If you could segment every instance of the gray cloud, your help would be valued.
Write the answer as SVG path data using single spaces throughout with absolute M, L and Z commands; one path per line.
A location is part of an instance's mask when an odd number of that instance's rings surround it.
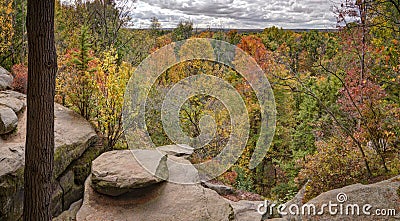
M 136 8 L 132 14 L 136 23 L 135 27 L 148 27 L 150 22 L 150 18 L 157 17 L 161 23 L 162 27 L 169 28 L 175 27 L 179 21 L 189 19 L 193 21 L 195 27 L 203 28 L 212 27 L 237 28 L 262 28 L 269 27 L 274 25 L 279 27 L 288 28 L 334 28 L 336 20 L 332 11 L 332 4 L 330 0 L 139 0 L 135 4 Z

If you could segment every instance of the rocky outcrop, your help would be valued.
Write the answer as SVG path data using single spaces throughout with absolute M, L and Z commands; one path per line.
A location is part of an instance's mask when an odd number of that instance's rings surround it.
M 168 174 L 167 165 L 167 156 L 158 154 L 158 151 L 146 150 L 142 150 L 148 159 L 149 162 L 155 162 L 156 176 L 152 174 L 140 165 L 130 150 L 124 150 L 122 151 L 111 151 L 103 154 L 93 161 L 92 168 L 92 175 L 91 184 L 94 190 L 100 193 L 111 196 L 118 196 L 129 192 L 134 189 L 143 188 L 167 179 Z M 160 178 L 164 176 L 164 179 Z
M 114 151 L 106 153 L 101 156 L 93 162 L 92 174 L 86 182 L 84 200 L 81 208 L 77 214 L 77 220 L 85 221 L 120 220 L 140 220 L 144 221 L 179 220 L 232 220 L 234 215 L 229 202 L 212 190 L 205 188 L 198 184 L 185 185 L 168 182 L 160 182 L 159 177 L 163 177 L 164 173 L 169 171 L 166 162 L 166 156 L 156 151 L 147 150 L 143 152 L 141 151 L 140 163 L 146 164 L 146 168 L 155 169 L 155 174 L 159 173 L 162 175 L 156 177 L 150 174 L 142 168 L 138 168 L 138 164 L 130 151 Z M 122 191 L 116 191 L 119 196 L 110 196 L 109 191 L 110 185 L 114 188 L 120 187 Z M 98 185 L 99 174 L 105 174 L 99 178 L 107 181 L 108 185 Z M 111 171 L 109 175 L 104 171 Z M 100 171 L 98 164 L 102 166 Z M 127 170 L 122 169 L 124 165 Z M 119 178 L 125 180 L 120 182 Z M 147 161 L 143 156 L 147 156 Z M 134 174 L 136 170 L 139 174 Z M 135 152 L 135 157 L 138 153 L 139 152 Z M 127 185 L 120 185 L 123 183 Z
M 380 220 L 400 220 L 400 175 L 391 179 L 368 185 L 356 184 L 333 190 L 323 193 L 304 204 L 301 201 L 304 190 L 299 191 L 299 196 L 287 204 L 288 206 L 293 205 L 292 211 L 295 211 L 304 205 L 308 207 L 298 216 L 291 215 L 282 217 L 285 220 L 295 221 L 300 220 L 324 220 L 328 221 L 353 220 L 367 221 Z M 389 213 L 389 210 L 397 212 L 393 215 L 380 216 L 376 213 L 384 212 Z M 316 213 L 320 212 L 323 214 L 314 214 L 309 208 L 312 205 L 316 207 Z M 332 215 L 327 205 L 330 203 L 337 205 L 332 207 Z M 311 211 L 311 215 L 308 215 L 308 210 Z M 370 208 L 365 210 L 366 212 L 362 210 L 366 208 Z
M 12 88 L 13 78 L 11 74 L 5 69 L 1 67 L 0 68 L 0 91 L 10 89 Z
M 278 217 L 277 209 L 278 205 L 268 201 L 252 201 L 244 200 L 232 201 L 222 197 L 217 192 L 225 193 L 226 187 L 208 182 L 203 182 L 202 185 L 198 184 L 185 185 L 157 180 L 157 182 L 148 182 L 144 185 L 140 179 L 134 179 L 135 175 L 130 175 L 128 171 L 142 173 L 131 153 L 127 151 L 113 151 L 102 155 L 96 160 L 101 162 L 103 174 L 111 179 L 105 179 L 115 188 L 122 188 L 122 192 L 115 196 L 101 190 L 105 186 L 98 186 L 94 189 L 93 179 L 95 172 L 86 180 L 84 199 L 81 207 L 76 215 L 77 221 L 106 220 L 156 220 L 235 220 L 239 221 L 270 220 L 364 220 L 399 220 L 399 213 L 395 216 L 389 216 L 381 217 L 362 214 L 349 216 L 345 214 L 330 215 L 326 208 L 324 214 L 310 216 L 300 212 L 298 216 L 290 214 L 296 206 L 301 209 L 303 205 L 313 205 L 317 208 L 322 208 L 322 205 L 331 202 L 340 205 L 340 199 L 344 209 L 348 205 L 359 205 L 361 209 L 363 205 L 370 204 L 372 214 L 378 209 L 393 209 L 398 212 L 400 211 L 400 176 L 378 183 L 367 185 L 356 184 L 324 193 L 306 203 L 302 203 L 306 186 L 302 188 L 294 198 L 285 204 L 286 208 L 283 212 L 289 213 L 280 218 L 268 218 L 272 217 Z M 170 175 L 177 176 L 178 168 L 168 168 L 176 164 L 168 164 L 168 159 L 165 167 L 165 155 L 157 155 L 155 150 L 142 153 L 147 156 L 148 161 L 140 163 L 153 166 L 149 169 L 168 171 Z M 262 215 L 257 212 L 260 205 L 275 205 L 272 214 L 268 213 Z M 188 163 L 186 159 L 172 155 L 167 156 L 177 162 Z M 120 178 L 128 183 L 129 188 L 121 184 Z M 75 220 L 74 212 L 67 216 L 72 220 Z M 122 170 L 122 165 L 126 165 L 127 171 Z M 338 196 L 346 194 L 344 198 L 338 198 Z M 150 175 L 145 174 L 151 178 L 156 179 Z M 93 168 L 97 167 L 95 161 Z M 142 155 L 141 160 L 146 159 Z M 293 207 L 291 211 L 287 209 Z M 110 175 L 106 171 L 110 171 Z
M 88 162 L 84 162 L 78 161 L 84 156 L 91 152 L 91 148 L 97 139 L 97 135 L 91 125 L 77 114 L 71 110 L 56 104 L 55 107 L 55 144 L 54 177 L 56 181 L 54 187 L 52 211 L 56 215 L 69 208 L 70 204 L 80 199 L 83 194 L 83 181 L 87 177 L 88 173 L 82 175 L 76 170 L 79 166 L 78 162 L 87 166 Z M 8 134 L 0 138 L 0 220 L 17 220 L 22 216 L 23 191 L 24 151 L 25 138 L 26 136 L 26 126 L 25 95 L 12 91 L 2 91 L 0 94 L 0 108 L 4 107 L 13 112 L 17 117 L 18 123 L 15 129 Z M 89 159 L 89 165 L 96 156 Z
M 324 209 L 324 214 L 320 216 L 303 216 L 303 220 L 322 220 L 337 221 L 349 219 L 353 220 L 372 221 L 381 219 L 382 220 L 400 220 L 400 197 L 397 192 L 400 185 L 400 176 L 377 183 L 368 185 L 356 184 L 333 190 L 326 192 L 307 202 L 307 204 L 311 204 L 316 206 L 316 208 L 321 208 L 323 204 L 325 204 L 331 201 L 336 204 L 343 205 L 344 209 L 343 213 L 338 212 L 338 214 L 333 216 L 329 214 L 328 209 Z M 393 209 L 398 213 L 394 216 L 386 216 L 380 217 L 374 214 L 376 209 Z M 350 205 L 358 205 L 360 209 L 360 214 L 358 215 L 346 215 L 345 209 Z M 362 207 L 368 204 L 372 206 L 369 211 L 371 215 L 364 214 L 362 211 Z M 351 214 L 352 209 L 348 209 L 349 214 Z
M 85 188 L 85 192 L 83 204 L 76 217 L 78 221 L 107 221 L 111 220 L 118 221 L 165 221 L 172 220 L 176 221 L 199 220 L 232 220 L 233 212 L 228 202 L 212 190 L 206 189 L 198 185 L 184 185 L 165 182 L 156 184 L 143 188 L 137 189 L 126 194 L 116 197 L 112 197 L 95 192 L 90 184 L 91 180 L 88 178 Z

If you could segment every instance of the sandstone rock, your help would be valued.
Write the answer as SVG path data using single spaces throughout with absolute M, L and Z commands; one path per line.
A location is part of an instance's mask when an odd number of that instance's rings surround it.
M 75 184 L 74 175 L 74 171 L 72 170 L 68 170 L 60 176 L 56 181 L 55 183 L 57 184 L 59 188 L 55 190 L 59 190 L 62 194 L 57 198 L 53 198 L 53 205 L 54 204 L 59 204 L 54 207 L 58 208 L 53 210 L 53 214 L 57 215 L 61 213 L 63 211 L 68 209 L 72 203 L 82 198 L 83 196 L 83 186 L 80 186 Z M 53 191 L 53 197 L 55 196 L 57 191 Z
M 2 90 L 11 89 L 13 81 L 13 78 L 11 74 L 5 69 L 1 67 L 0 68 L 0 91 Z
M 76 215 L 82 204 L 82 200 L 78 200 L 72 204 L 71 205 L 68 210 L 67 210 L 62 213 L 57 217 L 53 218 L 53 221 L 76 221 Z
M 193 154 L 194 149 L 191 147 L 187 145 L 183 144 L 178 144 L 174 145 L 169 145 L 158 147 L 157 150 L 158 150 L 165 153 L 169 155 L 180 157 L 187 157 Z
M 0 135 L 7 134 L 15 130 L 17 126 L 18 122 L 18 118 L 16 114 L 11 108 L 4 106 L 0 106 Z
M 235 221 L 260 221 L 263 219 L 263 215 L 262 215 L 257 211 L 260 204 L 264 204 L 264 201 L 252 201 L 242 200 L 237 202 L 231 201 L 229 201 L 233 209 L 235 215 L 234 218 Z
M 26 95 L 15 91 L 9 90 L 5 90 L 7 91 L 1 91 L 2 96 L 6 96 L 18 99 L 24 102 L 25 104 L 26 102 Z
M 59 183 L 63 191 L 63 192 L 67 192 L 71 190 L 73 186 L 74 182 L 74 172 L 71 170 L 69 170 L 59 178 Z
M 306 203 L 308 205 L 314 205 L 317 212 L 320 212 L 323 204 L 329 204 L 330 201 L 333 204 L 337 204 L 336 208 L 338 212 L 336 215 L 331 215 L 327 206 L 325 207 L 322 215 L 304 215 L 295 220 L 327 220 L 325 221 L 354 220 L 366 221 L 381 220 L 400 220 L 400 197 L 397 191 L 400 186 L 400 176 L 397 177 L 377 183 L 368 185 L 356 184 L 333 190 L 323 193 Z M 393 209 L 397 211 L 397 215 L 393 216 L 381 216 L 371 215 L 375 213 L 376 209 Z M 369 204 L 373 207 L 368 211 L 372 214 L 370 215 L 363 213 L 363 206 Z M 285 220 L 294 220 L 295 219 L 284 216 Z M 340 213 L 340 205 L 342 205 L 343 210 Z M 357 206 L 359 209 L 359 215 L 357 215 Z M 358 205 L 353 209 L 353 205 Z M 346 210 L 348 211 L 348 215 L 346 215 Z
M 63 197 L 63 210 L 67 210 L 71 204 L 83 198 L 84 187 L 80 185 L 74 184 L 70 190 L 69 191 L 65 191 Z
M 22 213 L 23 205 L 23 193 L 22 189 L 23 185 L 23 181 L 24 149 L 24 145 L 20 144 L 11 144 L 6 147 L 0 145 L 0 220 L 17 220 L 21 217 Z
M 201 182 L 198 170 L 196 169 L 194 165 L 191 164 L 189 160 L 179 157 L 172 156 L 168 156 L 167 165 L 168 165 L 169 175 L 169 181 L 174 183 L 187 184 L 199 183 Z
M 285 204 L 285 209 L 282 211 L 287 214 L 282 217 L 285 218 L 285 219 L 293 221 L 301 221 L 302 219 L 303 218 L 299 215 L 301 214 L 291 214 L 288 209 L 292 205 L 296 205 L 300 208 L 303 204 L 303 199 L 305 194 L 305 190 L 307 185 L 306 183 L 300 190 L 294 197 L 294 198 L 286 203 Z
M 140 150 L 143 154 L 140 162 L 145 163 L 148 167 L 145 168 L 154 168 L 156 176 L 145 169 L 135 158 L 133 154 L 130 150 L 122 150 L 118 151 L 112 151 L 104 153 L 92 162 L 92 186 L 97 192 L 111 196 L 117 196 L 128 192 L 134 189 L 145 187 L 162 181 L 166 179 L 164 174 L 168 171 L 166 162 L 167 158 L 165 155 L 161 155 L 157 150 Z
M 218 194 L 223 195 L 233 194 L 235 192 L 233 188 L 228 186 L 223 185 L 215 184 L 208 182 L 202 182 L 201 184 L 205 187 L 213 190 L 217 192 Z
M 372 206 L 370 212 L 375 213 L 374 209 L 394 209 L 398 212 L 396 216 L 386 216 L 381 218 L 385 220 L 400 220 L 400 197 L 397 192 L 397 191 L 400 186 L 400 176 L 377 183 L 368 185 L 357 184 L 348 186 L 342 188 L 329 191 L 321 194 L 307 203 L 315 205 L 317 208 L 321 208 L 322 204 L 327 203 L 331 201 L 335 203 L 346 205 L 357 204 L 361 209 L 360 215 L 351 216 L 351 215 L 340 214 L 333 216 L 329 215 L 328 210 L 325 210 L 324 216 L 316 217 L 303 217 L 303 220 L 328 220 L 332 221 L 349 219 L 354 220 L 371 221 L 379 219 L 379 217 L 372 215 L 366 215 L 362 213 L 362 206 L 368 204 Z M 338 202 L 338 194 L 344 194 L 348 197 L 343 203 Z
M 55 160 L 53 176 L 57 177 L 64 171 L 71 162 L 80 157 L 85 151 L 89 147 L 97 141 L 97 135 L 95 131 L 89 122 L 73 111 L 56 103 L 55 106 Z
M 1 91 L 0 94 L 0 105 L 6 106 L 12 109 L 17 114 L 24 110 L 26 106 L 25 96 L 26 98 L 26 96 L 17 92 L 11 91 Z
M 19 220 L 22 214 L 23 181 L 24 159 L 24 147 L 26 134 L 26 112 L 24 112 L 18 120 L 17 132 L 9 136 L 6 140 L 0 139 L 0 220 L 8 221 Z M 78 158 L 96 141 L 97 136 L 93 128 L 88 122 L 71 110 L 70 110 L 56 103 L 55 108 L 55 144 L 54 177 L 60 181 L 60 175 L 64 173 L 69 165 Z M 58 188 L 53 197 L 59 199 L 65 197 L 65 193 Z M 67 206 L 62 204 L 52 205 L 53 211 L 60 212 L 60 208 L 64 209 Z M 24 96 L 18 93 L 8 92 L 9 96 L 17 98 L 19 97 L 24 98 Z M 63 185 L 67 187 L 71 185 L 65 182 L 73 182 L 73 180 L 64 178 Z M 15 114 L 9 107 L 8 109 Z M 76 198 L 75 194 L 72 198 Z M 58 200 L 61 202 L 64 200 Z
M 200 185 L 184 185 L 167 182 L 158 183 L 117 197 L 112 197 L 100 194 L 93 190 L 90 184 L 90 178 L 86 181 L 84 199 L 81 209 L 77 212 L 77 220 L 82 221 L 107 221 L 111 220 L 116 221 L 176 221 L 199 220 L 227 221 L 233 219 L 233 211 L 229 203 L 214 191 L 204 188 Z

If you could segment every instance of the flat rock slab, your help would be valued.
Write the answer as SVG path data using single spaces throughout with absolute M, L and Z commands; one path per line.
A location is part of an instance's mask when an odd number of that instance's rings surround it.
M 223 195 L 234 194 L 235 190 L 231 187 L 225 185 L 215 184 L 206 181 L 201 183 L 204 187 L 211 189 L 217 192 L 218 194 Z
M 158 150 L 165 153 L 169 155 L 180 157 L 187 157 L 194 153 L 194 148 L 191 147 L 185 144 L 177 144 L 175 145 L 169 145 L 158 147 L 157 150 Z
M 92 186 L 97 192 L 111 196 L 117 196 L 131 191 L 134 189 L 146 187 L 163 181 L 168 178 L 167 157 L 156 150 L 136 150 L 134 156 L 132 150 L 117 150 L 104 153 L 92 162 Z M 136 160 L 135 156 L 140 157 L 140 163 Z
M 227 201 L 220 196 L 214 191 L 205 188 L 200 185 L 184 185 L 165 182 L 139 189 L 135 192 L 128 193 L 117 197 L 112 197 L 100 194 L 93 190 L 90 184 L 90 178 L 86 181 L 84 199 L 82 206 L 77 214 L 77 221 L 149 221 L 177 221 L 200 220 L 225 221 L 232 220 L 234 215 L 231 207 Z

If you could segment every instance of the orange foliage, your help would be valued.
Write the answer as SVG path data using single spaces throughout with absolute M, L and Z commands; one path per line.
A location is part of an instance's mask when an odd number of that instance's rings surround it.
M 269 58 L 268 52 L 265 46 L 260 38 L 255 36 L 246 36 L 242 38 L 240 42 L 237 46 L 254 58 L 255 60 L 258 64 L 263 70 L 266 70 L 268 66 L 268 56 Z

